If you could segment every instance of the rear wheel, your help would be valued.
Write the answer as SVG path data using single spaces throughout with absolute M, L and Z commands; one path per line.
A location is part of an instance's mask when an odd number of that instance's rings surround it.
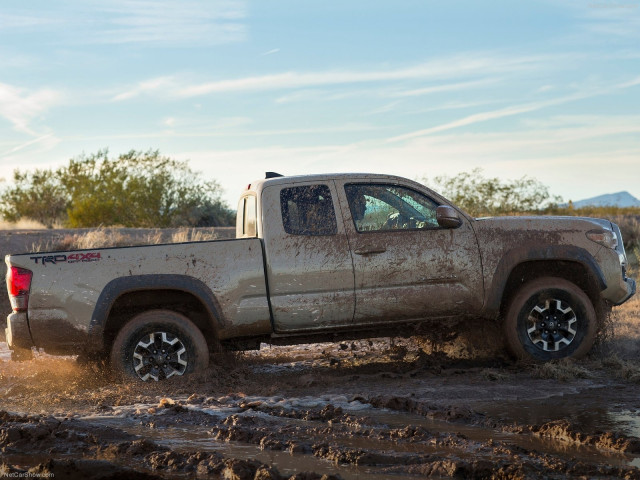
M 512 299 L 507 310 L 504 325 L 507 344 L 510 351 L 516 358 L 524 360 L 545 361 L 567 357 L 578 358 L 584 356 L 591 348 L 595 340 L 597 328 L 597 318 L 592 302 L 582 289 L 567 280 L 555 277 L 542 277 L 524 284 Z
M 196 325 L 184 315 L 168 310 L 152 310 L 137 315 L 120 330 L 113 344 L 110 358 L 112 367 L 116 371 L 128 377 L 144 381 L 154 380 L 159 381 L 203 370 L 208 366 L 209 356 L 207 343 L 202 333 Z

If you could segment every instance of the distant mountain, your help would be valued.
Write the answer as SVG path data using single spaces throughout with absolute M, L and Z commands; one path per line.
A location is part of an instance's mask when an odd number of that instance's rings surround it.
M 609 194 L 605 194 L 590 198 L 573 202 L 573 206 L 576 208 L 580 208 L 588 206 L 605 206 L 628 207 L 640 207 L 640 200 L 639 200 L 626 191 Z

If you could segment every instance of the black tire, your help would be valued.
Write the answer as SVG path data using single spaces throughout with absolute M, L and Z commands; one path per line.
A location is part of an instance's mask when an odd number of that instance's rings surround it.
M 204 370 L 209 363 L 209 353 L 207 343 L 202 333 L 196 325 L 184 315 L 168 310 L 150 310 L 137 315 L 128 322 L 118 333 L 113 343 L 110 357 L 111 365 L 115 373 L 120 374 L 126 377 L 143 381 L 154 380 L 159 381 L 176 376 L 181 376 Z
M 540 362 L 569 357 L 574 358 L 583 357 L 592 348 L 597 332 L 597 318 L 593 304 L 584 291 L 570 281 L 555 277 L 541 277 L 524 284 L 511 300 L 507 309 L 504 324 L 505 337 L 510 353 L 519 360 Z

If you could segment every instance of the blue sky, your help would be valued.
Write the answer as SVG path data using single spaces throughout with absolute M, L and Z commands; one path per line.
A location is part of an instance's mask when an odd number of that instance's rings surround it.
M 0 177 L 10 180 L 13 169 L 47 168 L 66 164 L 71 157 L 108 148 L 113 155 L 131 150 L 159 149 L 163 154 L 189 161 L 192 168 L 221 183 L 231 207 L 242 187 L 268 170 L 288 174 L 354 171 L 389 173 L 415 178 L 457 173 L 482 166 L 486 175 L 511 179 L 529 175 L 549 186 L 552 193 L 573 200 L 626 189 L 640 198 L 640 0 L 512 1 L 474 2 L 469 1 L 367 0 L 304 2 L 298 0 L 146 1 L 109 0 L 22 1 L 10 0 L 0 3 Z

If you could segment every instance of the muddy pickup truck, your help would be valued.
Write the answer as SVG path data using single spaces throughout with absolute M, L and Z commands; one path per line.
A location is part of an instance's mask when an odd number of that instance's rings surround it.
M 516 358 L 537 361 L 582 356 L 590 350 L 601 322 L 611 306 L 623 303 L 635 293 L 635 281 L 626 276 L 627 261 L 619 228 L 607 220 L 563 217 L 517 217 L 473 218 L 430 189 L 407 179 L 387 175 L 357 174 L 290 176 L 268 173 L 265 179 L 250 184 L 241 196 L 237 212 L 236 239 L 133 247 L 7 255 L 7 284 L 13 311 L 7 318 L 6 339 L 16 358 L 30 354 L 33 346 L 53 354 L 79 354 L 103 357 L 118 372 L 142 380 L 161 380 L 206 368 L 212 351 L 220 347 L 240 349 L 259 348 L 260 343 L 287 344 L 415 333 L 470 317 L 503 321 L 507 347 Z

